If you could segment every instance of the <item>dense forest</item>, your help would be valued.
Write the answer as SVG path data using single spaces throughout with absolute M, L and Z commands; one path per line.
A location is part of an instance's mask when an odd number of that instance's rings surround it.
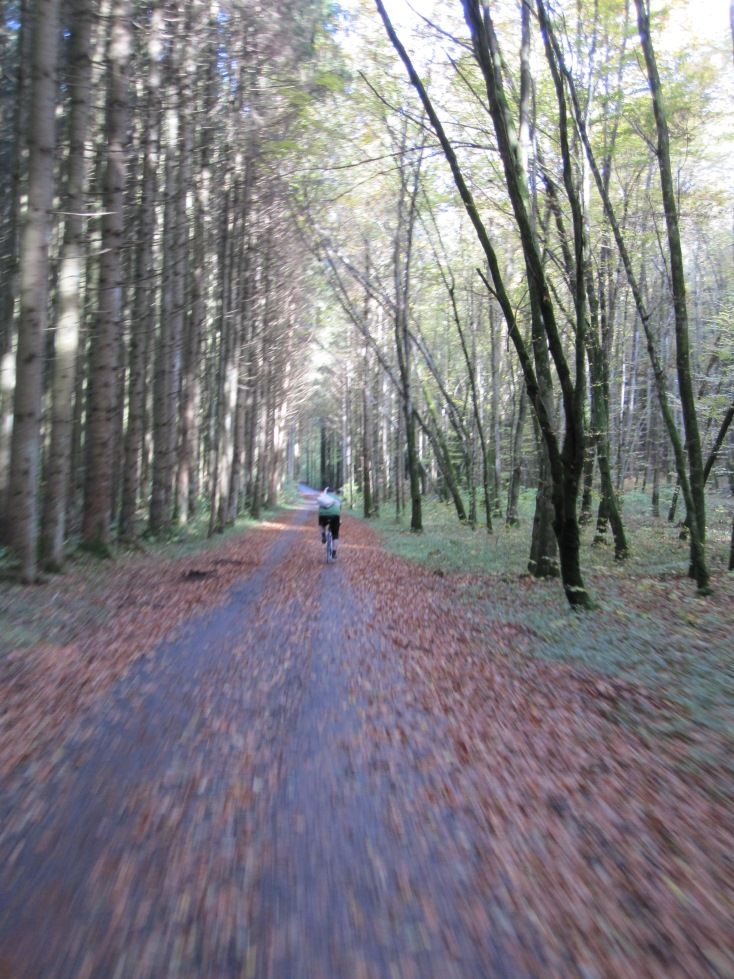
M 651 4 L 646 0 L 463 0 L 409 7 L 397 2 L 171 0 L 2 0 L 0 125 L 0 544 L 25 583 L 60 567 L 79 545 L 104 553 L 143 534 L 161 537 L 204 515 L 213 534 L 247 513 L 256 517 L 298 479 L 337 487 L 367 517 L 390 510 L 420 533 L 425 498 L 441 498 L 478 533 L 518 523 L 521 492 L 534 492 L 534 518 L 527 522 L 528 569 L 536 576 L 559 576 L 572 606 L 590 605 L 579 554 L 580 534 L 588 533 L 623 561 L 635 543 L 625 529 L 623 497 L 632 487 L 648 494 L 650 519 L 690 541 L 690 574 L 702 595 L 710 590 L 711 567 L 734 566 L 734 532 L 729 556 L 707 548 L 707 504 L 734 494 L 732 183 L 732 36 L 699 30 L 693 3 Z

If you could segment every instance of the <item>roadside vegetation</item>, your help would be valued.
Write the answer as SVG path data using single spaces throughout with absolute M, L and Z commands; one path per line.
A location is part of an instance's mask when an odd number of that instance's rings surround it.
M 626 563 L 615 561 L 612 546 L 593 545 L 593 527 L 585 528 L 581 549 L 596 610 L 580 615 L 558 601 L 558 581 L 537 579 L 527 575 L 527 527 L 532 518 L 534 493 L 521 494 L 519 526 L 510 528 L 497 521 L 492 534 L 458 525 L 451 507 L 436 501 L 424 507 L 424 534 L 415 534 L 388 512 L 371 521 L 389 550 L 450 579 L 459 601 L 482 610 L 499 629 L 511 632 L 517 658 L 534 657 L 560 661 L 596 677 L 609 677 L 614 683 L 601 689 L 609 701 L 609 711 L 644 735 L 677 738 L 689 744 L 688 761 L 730 772 L 734 713 L 734 644 L 732 640 L 732 609 L 734 605 L 734 575 L 727 571 L 729 518 L 726 498 L 709 496 L 709 549 L 714 595 L 705 600 L 694 594 L 687 576 L 689 549 L 676 526 L 649 517 L 649 496 L 632 490 L 623 497 L 623 511 L 632 546 Z

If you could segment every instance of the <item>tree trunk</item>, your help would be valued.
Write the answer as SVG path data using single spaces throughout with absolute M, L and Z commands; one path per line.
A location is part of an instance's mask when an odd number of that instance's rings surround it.
M 8 509 L 10 520 L 12 553 L 19 559 L 21 580 L 28 584 L 36 580 L 38 551 L 38 507 L 41 437 L 43 358 L 48 321 L 49 279 L 49 246 L 54 188 L 55 102 L 59 0 L 36 0 L 34 10 L 30 96 L 31 100 L 28 140 L 28 207 L 20 245 L 20 308 L 14 401 L 14 420 L 11 447 Z
M 160 117 L 160 69 L 157 50 L 160 44 L 162 29 L 162 11 L 153 11 L 150 29 L 149 56 L 150 60 L 146 99 L 144 132 L 141 149 L 141 164 L 142 174 L 138 220 L 138 238 L 135 256 L 133 311 L 130 336 L 128 390 L 128 419 L 124 442 L 124 459 L 119 534 L 123 540 L 132 540 L 136 534 L 136 515 L 141 494 L 149 362 L 154 331 L 155 299 L 153 246 L 156 222 L 155 203 L 157 193 Z
M 88 396 L 87 453 L 84 488 L 83 539 L 88 544 L 109 545 L 111 536 L 112 480 L 115 423 L 117 403 L 120 336 L 122 317 L 122 249 L 124 242 L 124 197 L 126 174 L 128 87 L 128 73 L 131 45 L 129 0 L 115 0 L 112 6 L 109 41 L 107 53 L 108 77 L 105 142 L 104 213 L 102 221 L 102 252 L 100 259 L 98 311 L 91 339 Z
M 538 486 L 536 496 L 530 552 L 528 562 L 528 573 L 539 579 L 559 577 L 558 544 L 554 528 L 554 508 L 553 485 L 546 448 L 536 426 L 536 437 L 538 461 Z
M 696 508 L 686 453 L 677 428 L 667 392 L 666 377 L 658 355 L 657 346 L 650 327 L 650 315 L 646 308 L 616 213 L 612 204 L 604 178 L 599 169 L 586 127 L 584 113 L 581 108 L 572 75 L 565 67 L 557 45 L 555 47 L 572 102 L 577 126 L 595 182 L 603 203 L 605 214 L 609 222 L 645 334 L 663 420 L 673 449 L 677 474 L 688 511 L 693 512 Z M 704 593 L 707 589 L 707 575 L 704 550 L 698 532 L 691 537 L 691 548 L 697 552 L 694 563 L 702 580 L 698 589 Z M 652 51 L 647 28 L 641 31 L 647 38 L 643 45 Z M 641 6 L 638 10 L 638 20 L 646 21 Z M 660 99 L 654 99 L 654 108 L 661 109 Z M 663 116 L 660 120 L 660 129 L 665 129 Z M 662 113 L 656 114 L 656 126 Z M 666 204 L 666 220 L 668 209 Z
M 644 0 L 635 0 L 638 16 L 639 34 L 648 74 L 657 134 L 657 154 L 668 241 L 676 336 L 676 361 L 679 392 L 686 436 L 691 499 L 688 515 L 691 539 L 691 576 L 695 578 L 700 593 L 709 593 L 709 575 L 705 555 L 706 520 L 702 450 L 697 417 L 690 362 L 685 274 L 679 226 L 676 194 L 670 157 L 669 132 L 662 91 L 650 31 L 650 16 Z
M 9 504 L 14 391 L 16 379 L 16 300 L 19 288 L 20 241 L 21 233 L 21 204 L 23 197 L 23 164 L 29 129 L 29 116 L 33 96 L 29 94 L 29 66 L 33 60 L 34 31 L 30 0 L 20 0 L 17 13 L 19 24 L 18 29 L 14 77 L 14 102 L 9 127 L 13 137 L 8 140 L 7 171 L 0 178 L 0 212 L 6 231 L 0 249 L 0 543 L 11 543 Z M 10 63 L 3 60 L 4 72 L 11 73 Z
M 583 487 L 579 515 L 579 522 L 580 526 L 584 526 L 588 524 L 591 518 L 592 508 L 593 479 L 595 470 L 596 442 L 595 433 L 590 432 L 588 437 L 587 450 L 585 456 L 583 476 Z
M 594 544 L 605 544 L 607 523 L 611 525 L 615 547 L 615 559 L 622 560 L 628 556 L 628 545 L 614 487 L 610 458 L 608 405 L 609 401 L 608 367 L 606 363 L 603 345 L 594 326 L 592 337 L 589 347 L 589 367 L 591 383 L 591 401 L 592 429 L 596 446 L 596 454 L 599 466 L 601 492 L 598 512 L 596 533 Z M 592 299 L 593 287 L 589 288 L 591 310 L 591 318 L 595 325 L 598 319 Z
M 495 304 L 490 304 L 489 311 L 491 346 L 491 395 L 492 417 L 492 439 L 493 443 L 492 452 L 493 463 L 492 470 L 492 501 L 491 508 L 497 516 L 502 517 L 500 499 L 502 478 L 501 433 L 500 403 L 501 375 L 501 348 L 495 322 Z M 492 529 L 489 522 L 488 530 Z M 487 489 L 485 484 L 485 497 Z
M 456 302 L 454 287 L 451 283 L 449 290 L 454 319 L 459 337 L 469 382 L 474 422 L 480 445 L 486 528 L 488 533 L 493 532 L 492 515 L 492 493 L 490 489 L 490 458 L 481 413 L 481 406 L 477 382 L 475 358 L 470 353 Z M 492 383 L 495 384 L 494 331 L 492 315 L 490 310 L 490 326 L 492 338 L 492 360 L 493 370 Z M 472 507 L 474 515 L 472 525 L 476 525 L 476 511 L 475 494 L 473 494 Z M 469 471 L 470 488 L 474 489 L 474 473 Z M 493 394 L 493 405 L 496 410 L 496 405 Z
M 84 214 L 87 161 L 85 149 L 91 104 L 91 38 L 93 11 L 89 0 L 75 0 L 72 17 L 71 51 L 69 60 L 71 113 L 69 123 L 66 186 L 64 198 L 65 227 L 59 267 L 57 324 L 54 345 L 54 367 L 51 415 L 51 436 L 46 466 L 45 493 L 41 540 L 41 554 L 47 568 L 57 570 L 63 565 L 71 462 L 77 362 L 82 314 L 82 278 L 84 238 L 86 226 Z
M 530 4 L 526 3 L 521 6 L 520 90 L 519 107 L 518 148 L 521 170 L 530 179 L 530 159 L 532 147 L 533 101 L 533 83 L 530 63 L 531 57 Z M 516 526 L 519 522 L 518 508 L 522 475 L 522 464 L 521 449 L 527 410 L 528 398 L 526 385 L 523 383 L 520 390 L 520 398 L 517 408 L 512 443 L 512 454 L 506 522 L 506 526 Z M 531 220 L 534 227 L 536 223 L 536 194 L 534 181 L 530 180 L 528 188 L 531 208 Z
M 423 427 L 433 446 L 446 487 L 454 505 L 460 524 L 468 521 L 473 530 L 475 524 L 471 524 L 471 516 L 468 520 L 461 494 L 459 484 L 451 457 L 451 453 L 436 417 L 435 409 L 427 392 L 424 392 L 430 426 L 424 424 Z
M 190 501 L 189 490 L 195 458 L 196 408 L 198 401 L 199 356 L 201 319 L 194 318 L 191 303 L 193 289 L 190 285 L 190 238 L 187 200 L 196 195 L 192 176 L 193 166 L 193 125 L 191 104 L 192 94 L 191 87 L 185 80 L 195 72 L 195 57 L 190 45 L 184 66 L 181 93 L 180 174 L 175 217 L 177 233 L 175 253 L 176 267 L 175 290 L 176 315 L 174 319 L 175 348 L 174 369 L 174 390 L 171 410 L 174 422 L 171 468 L 172 496 L 174 500 L 174 515 L 179 525 L 187 520 Z M 188 38 L 192 29 L 189 15 L 185 29 Z
M 412 187 L 408 187 L 405 171 L 405 163 L 401 169 L 401 184 L 398 203 L 398 217 L 394 242 L 393 269 L 395 280 L 395 298 L 394 331 L 399 375 L 401 384 L 401 406 L 405 427 L 408 472 L 411 500 L 411 531 L 418 533 L 422 531 L 422 508 L 419 463 L 417 450 L 416 423 L 411 388 L 411 344 L 408 327 L 408 306 L 413 236 L 416 214 L 416 199 L 418 190 L 421 160 L 414 165 Z M 404 162 L 407 133 L 404 129 L 402 136 L 401 158 Z
M 237 280 L 235 305 L 240 311 L 238 315 L 237 345 L 238 349 L 236 358 L 238 375 L 233 418 L 233 442 L 232 463 L 227 514 L 227 523 L 234 523 L 241 510 L 241 504 L 245 495 L 246 479 L 247 435 L 247 391 L 250 381 L 250 372 L 249 351 L 253 340 L 251 315 L 249 314 L 251 293 L 249 259 L 249 248 L 245 247 L 241 253 Z M 273 489 L 269 485 L 267 506 L 270 506 L 270 495 Z
M 659 473 L 659 467 L 657 459 L 656 457 L 653 464 L 653 476 L 651 494 L 651 513 L 654 519 L 659 519 L 660 517 Z
M 210 210 L 212 194 L 212 175 L 211 171 L 212 135 L 209 127 L 200 127 L 195 155 L 198 163 L 198 177 L 195 181 L 194 212 L 193 259 L 191 263 L 188 314 L 186 323 L 181 405 L 181 430 L 177 485 L 177 517 L 179 525 L 185 525 L 195 512 L 198 488 L 197 452 L 200 439 L 201 374 L 202 342 L 207 321 L 208 297 L 206 260 L 212 243 Z M 203 103 L 204 116 L 212 112 L 216 99 L 215 83 L 216 79 L 214 53 L 213 49 L 209 55 L 211 59 Z
M 406 436 L 411 502 L 411 531 L 418 533 L 422 531 L 422 507 L 419 462 L 416 446 L 416 432 L 415 415 L 410 401 L 406 408 Z
M 184 264 L 186 259 L 186 222 L 181 215 L 187 189 L 183 188 L 181 114 L 182 101 L 178 62 L 171 53 L 167 71 L 166 97 L 167 103 L 164 126 L 165 172 L 162 287 L 159 330 L 154 381 L 153 410 L 153 468 L 149 524 L 151 532 L 156 535 L 169 533 L 173 517 L 174 493 L 182 353 Z M 175 27 L 172 48 L 181 42 Z
M 369 351 L 365 345 L 364 349 L 363 364 L 362 388 L 361 465 L 363 508 L 363 515 L 367 520 L 373 516 L 372 486 L 372 456 L 371 452 L 372 438 L 372 430 L 369 397 Z
M 218 363 L 216 371 L 217 396 L 213 442 L 214 463 L 210 472 L 210 497 L 211 505 L 209 533 L 223 532 L 226 521 L 227 500 L 230 486 L 233 445 L 233 427 L 238 375 L 237 351 L 231 294 L 233 285 L 232 265 L 234 232 L 237 212 L 237 192 L 235 188 L 229 191 L 221 221 L 220 270 L 218 284 L 220 294 L 219 305 L 219 340 Z
M 516 526 L 519 522 L 518 506 L 522 476 L 522 443 L 527 411 L 527 394 L 524 384 L 520 390 L 520 396 L 515 423 L 512 444 L 512 456 L 510 480 L 508 491 L 508 501 L 506 521 L 506 526 Z
M 399 402 L 398 409 L 396 413 L 394 428 L 393 448 L 391 453 L 391 457 L 393 461 L 395 505 L 395 515 L 396 521 L 400 521 L 405 509 L 405 489 L 404 482 L 406 470 L 405 463 L 405 434 L 404 430 L 405 424 L 404 413 L 401 409 L 403 403 Z

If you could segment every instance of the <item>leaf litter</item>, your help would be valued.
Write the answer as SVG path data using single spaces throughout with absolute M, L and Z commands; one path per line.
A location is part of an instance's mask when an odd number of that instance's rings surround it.
M 104 614 L 63 645 L 47 644 L 8 657 L 2 667 L 4 715 L 0 762 L 7 808 L 0 830 L 0 897 L 8 912 L 0 926 L 0 960 L 14 976 L 218 977 L 523 977 L 724 977 L 734 975 L 734 826 L 721 772 L 723 744 L 711 733 L 711 766 L 686 765 L 692 742 L 635 729 L 626 714 L 667 715 L 676 707 L 641 684 L 531 655 L 539 630 L 498 617 L 480 601 L 466 603 L 466 583 L 385 555 L 369 527 L 347 519 L 338 565 L 327 568 L 313 530 L 297 516 L 289 524 L 234 540 L 194 564 L 208 575 L 195 583 L 181 580 L 193 562 L 165 562 L 131 576 L 113 574 L 96 596 Z M 273 551 L 290 532 L 290 542 L 280 556 Z M 245 590 L 259 573 L 264 587 Z

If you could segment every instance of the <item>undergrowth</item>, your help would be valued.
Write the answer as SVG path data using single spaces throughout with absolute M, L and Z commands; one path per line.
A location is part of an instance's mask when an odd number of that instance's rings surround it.
M 535 496 L 534 490 L 521 494 L 519 509 L 519 525 L 507 528 L 502 516 L 497 516 L 490 534 L 483 523 L 475 529 L 459 524 L 452 504 L 427 499 L 422 505 L 424 533 L 411 533 L 409 510 L 397 519 L 390 504 L 385 504 L 382 513 L 370 520 L 393 552 L 437 570 L 483 574 L 499 573 L 515 576 L 526 572 Z M 686 541 L 680 539 L 680 528 L 663 518 L 655 519 L 650 516 L 649 496 L 634 490 L 622 499 L 622 514 L 630 549 L 629 558 L 623 562 L 615 562 L 611 534 L 608 530 L 608 546 L 594 545 L 595 519 L 582 529 L 581 562 L 584 573 L 606 573 L 630 577 L 636 574 L 676 576 L 687 573 L 689 549 Z M 712 496 L 708 502 L 707 552 L 711 570 L 716 572 L 726 569 L 731 523 L 731 502 L 725 498 Z M 667 513 L 667 501 L 661 501 L 661 513 Z

